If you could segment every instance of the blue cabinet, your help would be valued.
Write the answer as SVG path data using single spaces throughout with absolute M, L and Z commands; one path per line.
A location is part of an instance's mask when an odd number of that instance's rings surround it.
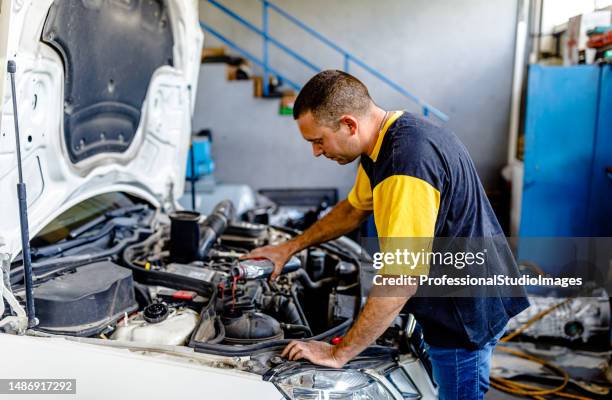
M 609 65 L 601 69 L 600 90 L 599 100 L 598 119 L 593 160 L 589 204 L 588 222 L 591 227 L 590 236 L 612 236 L 612 66 Z
M 525 134 L 524 179 L 520 235 L 528 237 L 569 237 L 612 236 L 612 171 L 607 171 L 612 165 L 612 66 L 549 67 L 532 65 L 529 72 Z
M 593 262 L 593 242 L 586 239 L 571 239 L 579 238 L 612 236 L 612 65 L 596 66 L 552 67 L 532 65 L 529 72 L 525 127 L 524 175 L 519 247 L 519 261 L 533 261 L 547 272 L 569 272 L 582 261 Z

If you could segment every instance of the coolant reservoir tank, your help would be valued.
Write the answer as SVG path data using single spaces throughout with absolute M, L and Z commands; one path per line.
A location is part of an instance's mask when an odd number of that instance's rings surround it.
M 151 344 L 174 345 L 184 345 L 197 325 L 199 318 L 198 314 L 194 311 L 190 309 L 170 309 L 164 304 L 158 303 L 150 305 L 140 312 L 134 317 L 127 320 L 121 320 L 116 329 L 111 336 L 111 339 L 137 342 Z

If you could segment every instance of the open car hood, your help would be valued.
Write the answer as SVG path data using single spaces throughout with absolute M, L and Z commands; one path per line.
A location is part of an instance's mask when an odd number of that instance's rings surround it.
M 20 250 L 18 201 L 16 193 L 17 169 L 12 100 L 9 79 L 6 69 L 7 58 L 17 63 L 16 84 L 24 180 L 26 184 L 31 237 L 45 226 L 60 210 L 91 196 L 107 191 L 121 189 L 145 195 L 161 204 L 172 201 L 182 194 L 203 35 L 199 26 L 197 0 L 40 0 L 33 2 L 18 0 L 2 0 L 0 4 L 0 115 L 0 214 L 0 252 L 13 256 Z

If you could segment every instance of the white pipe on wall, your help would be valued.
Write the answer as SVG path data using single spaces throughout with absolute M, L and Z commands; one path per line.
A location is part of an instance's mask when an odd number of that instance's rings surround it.
M 521 94 L 523 84 L 525 67 L 525 52 L 527 41 L 530 0 L 519 0 L 516 32 L 513 77 L 511 100 L 510 121 L 508 135 L 508 144 L 507 163 L 512 164 L 516 158 L 516 154 L 520 114 Z
M 510 233 L 513 237 L 518 235 L 520 224 L 523 176 L 522 171 L 522 163 L 516 158 L 519 127 L 522 90 L 526 67 L 526 50 L 528 41 L 529 23 L 529 12 L 531 4 L 531 0 L 518 0 L 518 7 L 517 23 L 516 34 L 511 100 L 510 121 L 508 131 L 508 142 L 506 176 L 505 177 L 510 180 L 512 187 L 512 192 L 510 210 Z M 537 2 L 542 0 L 534 0 Z

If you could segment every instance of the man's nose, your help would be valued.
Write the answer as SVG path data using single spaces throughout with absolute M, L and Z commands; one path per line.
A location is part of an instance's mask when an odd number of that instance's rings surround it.
M 315 157 L 319 157 L 322 153 L 323 155 L 323 150 L 321 146 L 317 144 L 312 144 L 313 154 Z

